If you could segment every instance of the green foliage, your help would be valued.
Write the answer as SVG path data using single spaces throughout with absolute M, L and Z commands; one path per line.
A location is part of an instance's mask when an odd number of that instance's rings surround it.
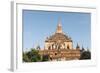
M 24 53 L 23 54 L 23 61 L 26 62 L 30 62 L 31 61 L 28 57 L 26 52 Z
M 81 54 L 80 60 L 89 59 L 91 59 L 91 52 L 89 51 L 83 51 Z
M 33 50 L 23 53 L 23 61 L 26 62 L 37 62 L 41 61 L 41 57 L 38 53 L 38 50 L 32 49 Z

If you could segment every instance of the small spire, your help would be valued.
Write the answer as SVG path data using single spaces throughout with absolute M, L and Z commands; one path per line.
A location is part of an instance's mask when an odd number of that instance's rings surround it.
M 57 27 L 56 33 L 63 33 L 62 30 L 61 19 L 59 19 Z
M 82 44 L 82 49 L 84 49 L 83 45 Z
M 59 26 L 61 26 L 61 18 L 59 18 L 58 25 Z
M 82 44 L 82 51 L 84 51 L 85 50 Z
M 36 49 L 39 50 L 40 50 L 40 45 L 37 45 Z
M 77 44 L 76 49 L 79 49 L 80 47 L 78 43 Z

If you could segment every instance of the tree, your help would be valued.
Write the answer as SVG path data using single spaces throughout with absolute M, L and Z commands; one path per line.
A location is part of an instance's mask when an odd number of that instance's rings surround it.
M 26 62 L 37 62 L 41 61 L 41 56 L 38 54 L 38 50 L 32 49 L 30 49 L 32 50 L 25 53 L 23 53 L 23 61 Z
M 23 53 L 23 62 L 30 62 L 31 61 L 28 57 L 26 53 L 27 52 Z
M 38 50 L 32 49 L 31 52 L 32 53 L 31 60 L 32 62 L 36 62 L 41 61 L 41 57 L 38 53 Z
M 33 55 L 31 59 L 32 62 L 37 62 L 41 61 L 41 59 L 40 55 Z
M 80 60 L 87 59 L 91 59 L 91 52 L 89 51 L 85 51 L 81 53 L 81 55 Z

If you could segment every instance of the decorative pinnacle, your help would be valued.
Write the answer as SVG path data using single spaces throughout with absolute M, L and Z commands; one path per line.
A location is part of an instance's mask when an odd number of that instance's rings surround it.
M 59 19 L 57 27 L 56 33 L 63 33 L 62 30 L 61 19 Z

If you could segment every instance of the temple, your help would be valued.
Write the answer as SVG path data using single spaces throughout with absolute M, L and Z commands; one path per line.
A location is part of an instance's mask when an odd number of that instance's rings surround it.
M 78 43 L 76 47 L 77 48 L 73 48 L 73 41 L 68 35 L 63 32 L 61 21 L 59 21 L 57 25 L 56 32 L 52 35 L 51 36 L 46 38 L 45 42 L 45 46 L 44 44 L 45 48 L 40 50 L 39 49 L 39 53 L 42 57 L 42 55 L 49 55 L 50 58 L 49 59 L 50 61 L 55 60 L 59 61 L 57 60 L 61 61 L 59 60 L 78 60 L 80 57 L 80 47 Z

